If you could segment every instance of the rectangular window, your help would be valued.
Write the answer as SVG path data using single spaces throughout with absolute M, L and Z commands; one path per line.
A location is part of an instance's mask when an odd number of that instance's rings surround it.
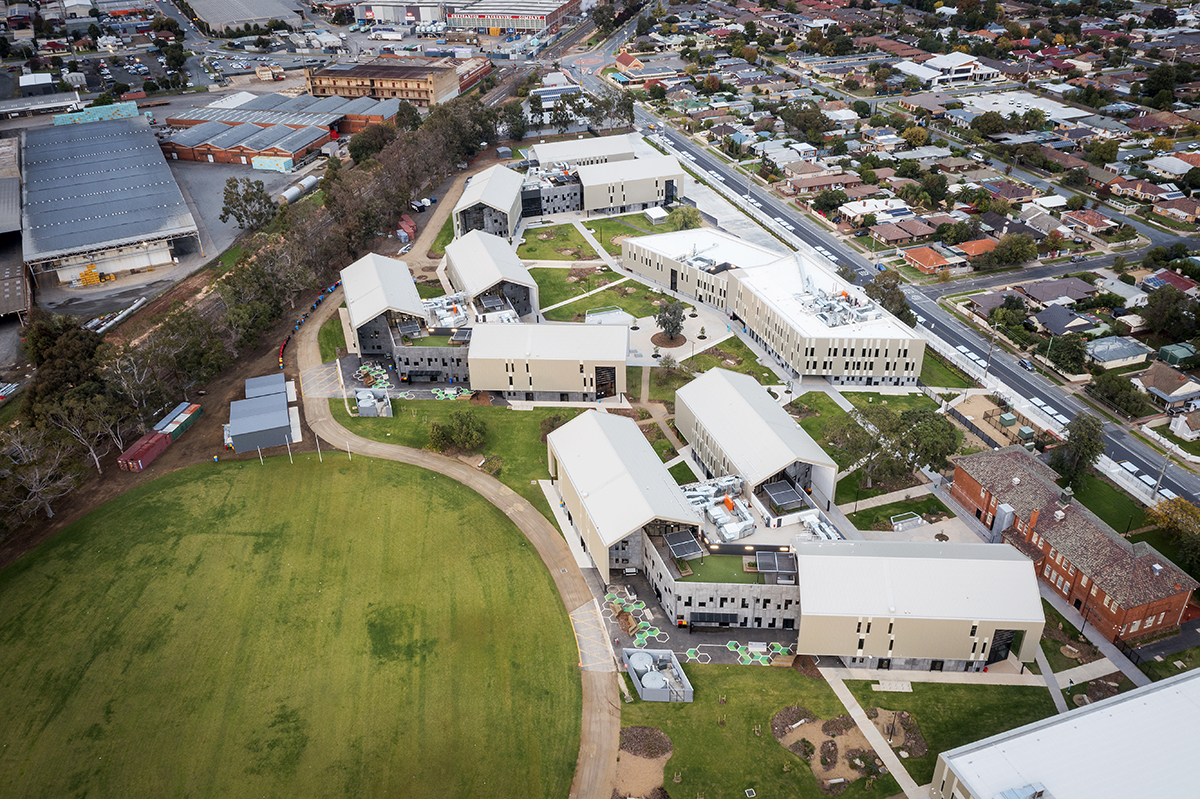
M 1072 577 L 1075 573 L 1075 569 L 1073 565 L 1069 564 L 1068 565 L 1068 575 Z
M 1134 620 L 1130 626 L 1130 632 L 1136 632 L 1140 628 L 1141 622 L 1140 620 Z
M 1145 628 L 1149 628 L 1153 625 L 1154 621 L 1154 617 L 1152 616 L 1145 620 L 1144 625 Z
M 1093 597 L 1097 595 L 1097 586 L 1094 582 L 1091 589 L 1090 594 Z
M 872 624 L 869 620 L 867 623 L 866 630 L 866 632 L 868 635 L 871 631 L 871 624 Z
M 1157 621 L 1158 624 L 1162 624 L 1163 621 L 1165 616 L 1165 612 L 1159 614 Z
M 970 637 L 975 637 L 977 633 L 978 627 L 977 625 L 972 625 L 970 632 Z
M 888 631 L 888 635 L 891 635 L 893 631 L 894 624 L 893 622 L 889 622 Z
M 856 629 L 856 633 L 862 634 L 862 623 L 861 621 L 857 623 Z
M 1057 578 L 1056 582 L 1056 586 L 1060 589 L 1062 588 L 1063 580 L 1062 576 L 1060 574 Z
M 1110 598 L 1106 596 L 1106 597 L 1103 602 L 1103 606 L 1107 609 L 1110 605 Z
M 1088 578 L 1086 574 L 1082 574 L 1080 582 L 1082 588 L 1087 588 L 1088 584 Z
M 865 640 L 866 639 L 860 638 L 858 641 L 858 649 L 861 650 L 864 648 Z

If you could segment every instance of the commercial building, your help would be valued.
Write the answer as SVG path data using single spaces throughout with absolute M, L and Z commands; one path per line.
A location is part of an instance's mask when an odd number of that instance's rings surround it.
M 834 495 L 838 466 L 752 376 L 717 368 L 708 371 L 676 391 L 676 424 L 682 436 L 691 446 L 691 456 L 708 478 L 736 474 L 745 479 L 745 495 L 759 503 L 763 515 L 781 515 L 804 505 L 801 494 L 813 494 L 825 508 Z
M 262 127 L 246 124 L 232 126 L 213 121 L 200 124 L 172 134 L 158 143 L 168 159 L 220 163 L 231 163 L 255 166 L 261 164 L 261 159 L 280 159 L 294 163 L 319 150 L 332 138 L 329 129 L 314 127 L 292 128 L 285 125 Z
M 471 389 L 497 392 L 509 399 L 526 401 L 591 402 L 625 393 L 627 389 L 625 364 L 628 353 L 628 328 L 620 325 L 542 324 L 482 324 L 472 327 L 467 355 L 470 370 L 469 379 Z
M 1032 662 L 1038 649 L 1045 618 L 1034 572 L 1028 560 L 1010 548 L 992 544 L 953 544 L 937 542 L 797 541 L 793 547 L 799 570 L 800 621 L 797 653 L 840 656 L 851 667 L 886 669 L 901 668 L 935 671 L 979 671 L 989 664 L 1007 659 L 1011 653 L 1021 662 Z
M 279 20 L 287 23 L 291 26 L 298 26 L 300 22 L 298 8 L 284 0 L 193 0 L 191 7 L 199 18 L 217 31 L 248 26 L 265 28 L 274 20 Z
M 1200 727 L 1194 722 L 1200 703 L 1200 672 L 1190 671 L 939 754 L 930 789 L 931 799 L 1093 799 L 1097 797 L 1185 797 L 1195 793 L 1195 776 L 1187 765 L 1200 745 Z
M 967 456 L 957 459 L 951 495 L 992 531 L 994 542 L 1006 541 L 1032 562 L 1041 580 L 1056 591 L 1083 615 L 1086 622 L 1115 642 L 1177 627 L 1197 582 L 1146 542 L 1130 542 L 1074 499 L 1071 490 L 1058 487 L 1058 474 L 1021 447 L 1014 446 Z
M 577 172 L 582 189 L 583 210 L 589 213 L 611 214 L 632 212 L 670 204 L 683 194 L 686 173 L 673 156 L 657 156 L 609 163 L 598 163 L 578 167 Z
M 173 264 L 173 248 L 180 239 L 199 238 L 197 227 L 145 117 L 22 130 L 23 170 L 23 260 L 35 276 L 53 273 L 59 282 L 98 282 L 104 275 Z
M 925 341 L 863 294 L 860 288 L 837 277 L 827 259 L 805 245 L 791 255 L 781 256 L 718 231 L 704 229 L 626 239 L 622 245 L 622 265 L 641 277 L 726 312 L 792 376 L 821 375 L 834 384 L 913 385 L 921 371 Z
M 515 234 L 522 215 L 522 189 L 525 182 L 520 174 L 501 165 L 497 165 L 469 178 L 453 211 L 455 237 L 458 238 L 473 230 L 478 230 L 503 237 L 511 241 Z
M 444 21 L 444 13 L 452 12 L 455 8 L 454 4 L 422 3 L 407 0 L 367 0 L 369 1 L 356 3 L 353 8 L 356 20 L 360 23 L 367 22 L 377 24 L 422 25 L 429 25 Z
M 509 314 L 512 321 L 538 313 L 538 285 L 507 241 L 497 236 L 476 229 L 446 245 L 447 275 L 456 292 L 463 293 L 474 308 L 476 321 L 499 321 L 492 318 L 500 314 Z
M 378 100 L 367 97 L 324 96 L 303 95 L 296 97 L 275 93 L 256 95 L 246 92 L 239 92 L 201 107 L 172 110 L 166 120 L 168 125 L 183 128 L 202 125 L 208 122 L 219 122 L 232 127 L 245 124 L 261 127 L 284 126 L 295 129 L 318 127 L 344 135 L 352 135 L 372 124 L 394 123 L 399 110 L 399 101 L 395 99 Z
M 366 64 L 333 64 L 319 70 L 306 72 L 306 83 L 309 94 L 316 96 L 369 97 L 377 99 L 401 99 L 419 107 L 426 107 L 451 100 L 459 94 L 460 88 L 457 65 L 454 59 L 403 59 L 403 64 L 397 59 L 377 59 Z
M 544 31 L 555 32 L 568 21 L 580 15 L 580 0 L 480 0 L 447 13 L 446 20 L 449 27 L 471 29 L 496 35 L 503 33 L 538 34 Z
M 626 135 L 611 136 L 579 139 L 537 144 L 531 147 L 529 153 L 530 159 L 542 165 L 566 165 L 570 167 L 577 167 L 621 161 L 635 160 L 632 138 Z
M 608 583 L 611 570 L 643 567 L 644 530 L 655 536 L 696 529 L 701 520 L 632 418 L 589 410 L 547 435 L 548 466 L 562 500 L 572 531 L 598 568 L 602 583 Z

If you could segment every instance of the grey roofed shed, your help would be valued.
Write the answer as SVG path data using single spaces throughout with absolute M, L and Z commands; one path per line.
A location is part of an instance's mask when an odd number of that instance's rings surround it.
M 261 448 L 281 446 L 291 442 L 291 425 L 286 394 L 272 393 L 231 403 L 229 433 L 235 452 L 243 452 Z
M 21 188 L 20 177 L 0 177 L 0 233 L 13 232 L 21 230 Z
M 311 126 L 293 131 L 270 147 L 280 148 L 291 153 L 295 153 L 328 135 L 328 131 Z
M 281 0 L 193 0 L 191 4 L 196 14 L 214 28 L 222 30 L 228 26 L 239 26 L 257 23 L 263 26 L 273 18 L 287 22 L 299 22 L 296 6 Z
M 211 121 L 187 128 L 172 134 L 169 141 L 174 144 L 186 147 L 193 147 L 205 143 L 220 134 L 229 131 L 231 127 L 219 122 Z
M 23 252 L 26 263 L 51 261 L 63 257 L 153 241 L 163 241 L 198 235 L 197 227 L 145 116 L 84 124 L 29 129 L 22 132 L 24 169 Z
M 286 112 L 251 110 L 241 108 L 203 107 L 170 112 L 167 116 L 168 122 L 175 120 L 190 122 L 220 121 L 232 124 L 247 124 L 267 125 L 278 124 L 294 126 L 304 126 L 309 125 L 327 128 L 337 124 L 344 115 L 332 113 Z
M 274 394 L 286 394 L 286 379 L 282 372 L 246 379 L 245 384 L 246 398 L 254 398 Z

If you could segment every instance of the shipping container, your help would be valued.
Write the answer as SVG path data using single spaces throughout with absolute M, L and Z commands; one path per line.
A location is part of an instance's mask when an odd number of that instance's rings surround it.
M 181 414 L 166 427 L 162 432 L 170 437 L 172 441 L 177 440 L 202 414 L 204 409 L 199 405 L 191 405 L 185 412 Z
M 160 432 L 178 416 L 189 408 L 192 403 L 182 402 L 174 408 L 154 425 L 153 430 Z
M 501 35 L 501 29 L 497 27 L 492 27 L 494 28 L 489 28 L 489 35 L 493 36 L 497 36 Z
M 128 457 L 122 456 L 125 462 L 122 468 L 131 472 L 141 472 L 146 468 L 164 451 L 170 446 L 172 439 L 164 433 L 151 433 L 148 441 L 135 452 Z
M 127 448 L 118 458 L 118 465 L 121 470 L 129 471 L 128 463 L 129 459 L 136 455 L 154 436 L 157 432 L 152 430 L 144 435 Z

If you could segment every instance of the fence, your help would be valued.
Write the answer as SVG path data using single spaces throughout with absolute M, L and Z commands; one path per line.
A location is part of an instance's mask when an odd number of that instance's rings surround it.
M 954 408 L 948 408 L 947 413 L 962 424 L 971 432 L 981 439 L 987 445 L 994 448 L 1002 448 L 1008 444 L 995 441 L 989 433 L 985 432 L 977 425 Z
M 1038 427 L 1032 421 L 1012 407 L 998 408 L 985 412 L 983 418 L 988 421 L 993 429 L 1008 439 L 1009 443 L 1022 444 L 1027 443 L 1019 436 L 1019 430 L 1021 426 L 1032 428 Z M 1027 441 L 1045 444 L 1054 440 L 1053 436 L 1045 431 L 1037 432 L 1035 428 L 1035 435 Z M 1010 412 L 1018 422 L 1010 427 L 1006 427 L 1001 423 L 993 421 L 1002 415 Z

